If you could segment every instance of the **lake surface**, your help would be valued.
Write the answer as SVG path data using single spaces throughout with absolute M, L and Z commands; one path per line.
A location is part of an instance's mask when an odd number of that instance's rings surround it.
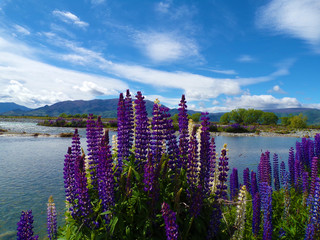
M 56 204 L 60 226 L 63 222 L 65 206 L 64 200 L 65 198 L 64 192 L 63 175 L 64 156 L 71 145 L 71 138 L 40 137 L 0 136 L 0 240 L 11 239 L 15 239 L 17 224 L 22 210 L 27 210 L 32 209 L 34 217 L 34 230 L 42 239 L 46 234 L 46 206 L 49 196 L 52 195 Z M 295 146 L 295 141 L 302 141 L 298 138 L 280 137 L 229 137 L 219 136 L 215 138 L 218 153 L 225 142 L 228 144 L 229 154 L 229 164 L 230 168 L 237 167 L 239 171 L 239 177 L 242 177 L 242 171 L 247 167 L 256 172 L 261 153 L 270 150 L 272 158 L 274 152 L 279 154 L 279 162 L 284 161 L 287 163 L 289 148 Z M 29 133 L 44 133 L 57 134 L 63 132 L 73 132 L 73 129 L 45 127 L 36 125 L 36 122 L 6 122 L 0 121 L 0 128 Z M 86 150 L 85 129 L 80 129 L 82 147 Z M 110 135 L 115 134 L 113 131 Z

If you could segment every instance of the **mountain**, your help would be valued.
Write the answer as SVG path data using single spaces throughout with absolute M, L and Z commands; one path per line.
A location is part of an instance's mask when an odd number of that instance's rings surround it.
M 9 102 L 0 102 L 0 114 L 11 111 L 16 110 L 24 111 L 28 111 L 31 110 L 31 109 L 21 105 L 15 104 L 17 103 Z

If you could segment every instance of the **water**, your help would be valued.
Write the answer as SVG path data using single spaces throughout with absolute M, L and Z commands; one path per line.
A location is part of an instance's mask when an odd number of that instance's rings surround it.
M 71 138 L 35 137 L 10 137 L 0 136 L 0 240 L 11 239 L 16 239 L 16 227 L 22 210 L 27 210 L 32 209 L 34 217 L 34 230 L 42 239 L 46 234 L 46 204 L 50 195 L 52 195 L 56 204 L 60 227 L 63 223 L 65 205 L 64 200 L 63 167 L 64 157 L 71 142 Z M 289 147 L 295 146 L 295 142 L 300 139 L 296 138 L 276 137 L 227 137 L 219 136 L 215 138 L 218 153 L 225 142 L 228 144 L 229 154 L 229 162 L 230 168 L 237 167 L 239 171 L 239 177 L 241 177 L 243 169 L 248 167 L 256 172 L 261 153 L 267 150 L 271 151 L 271 157 L 275 153 L 279 154 L 279 161 L 283 161 L 287 162 Z M 56 134 L 62 132 L 73 132 L 73 129 L 56 128 L 37 126 L 35 122 L 0 122 L 0 128 L 11 129 L 11 131 L 16 131 L 32 133 L 40 132 L 45 133 Z M 86 150 L 85 133 L 85 129 L 80 129 L 82 147 Z

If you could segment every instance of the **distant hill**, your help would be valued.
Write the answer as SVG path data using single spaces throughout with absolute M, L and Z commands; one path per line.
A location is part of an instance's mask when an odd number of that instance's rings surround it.
M 24 106 L 20 105 L 19 105 L 15 103 L 11 102 L 0 102 L 0 114 L 11 111 L 15 110 L 28 111 L 31 109 Z

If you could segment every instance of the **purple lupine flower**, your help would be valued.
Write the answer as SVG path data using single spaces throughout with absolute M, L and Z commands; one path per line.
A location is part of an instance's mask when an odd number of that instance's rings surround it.
M 314 138 L 314 142 L 315 154 L 316 157 L 320 157 L 320 134 L 318 133 L 317 133 Z
M 285 184 L 285 179 L 286 169 L 284 161 L 282 161 L 280 165 L 280 181 L 282 186 L 286 185 Z
M 305 170 L 302 174 L 302 182 L 303 198 L 303 204 L 305 205 L 307 202 L 308 194 L 309 182 L 308 178 L 309 180 L 309 173 L 306 171 Z
M 144 169 L 144 181 L 143 179 L 144 185 L 144 191 L 149 193 L 149 197 L 150 195 L 151 197 L 154 186 L 155 178 L 155 170 L 153 164 L 151 152 L 148 157 L 147 163 L 145 164 Z
M 315 155 L 314 142 L 314 140 L 313 142 L 310 138 L 309 140 L 308 143 L 309 141 L 308 150 L 309 150 L 308 153 L 308 165 L 307 165 L 310 169 L 311 165 L 312 159 Z
M 238 175 L 238 171 L 237 168 L 233 168 L 233 170 L 231 174 L 230 175 L 230 200 L 233 200 L 236 196 L 237 198 L 237 196 L 239 189 Z
M 257 237 L 259 233 L 260 229 L 260 225 L 261 217 L 260 219 L 261 209 L 261 201 L 259 192 L 257 192 L 253 195 L 252 204 L 252 231 L 255 237 Z
M 102 137 L 102 126 L 101 119 L 96 123 L 94 119 L 92 114 L 89 114 L 87 122 L 86 134 L 87 136 L 87 147 L 89 163 L 89 166 L 91 178 L 91 183 L 94 188 L 97 189 L 97 184 L 96 167 L 98 163 L 99 159 L 99 145 L 101 141 Z
M 175 132 L 172 119 L 171 120 L 170 115 L 168 112 L 166 117 L 167 133 L 167 151 L 169 158 L 168 164 L 170 169 L 174 172 L 175 172 L 177 164 L 179 163 L 179 150 L 177 142 L 177 139 L 175 135 Z
M 295 162 L 294 155 L 294 150 L 292 146 L 289 150 L 288 164 L 289 170 L 290 181 L 290 185 L 294 186 L 294 160 Z M 297 147 L 297 153 L 299 148 L 300 147 Z
M 134 123 L 134 121 L 133 108 L 131 95 L 129 89 L 127 89 L 126 94 L 125 100 L 124 105 L 125 103 L 125 116 L 127 121 L 126 122 L 127 140 L 127 145 L 128 149 L 131 149 L 133 144 Z
M 258 191 L 258 186 L 257 182 L 256 173 L 253 171 L 251 171 L 251 195 L 254 196 Z
M 57 216 L 55 204 L 52 196 L 50 196 L 48 201 L 47 208 L 47 227 L 48 237 L 50 240 L 54 240 L 57 239 Z
M 143 170 L 143 168 L 147 158 L 147 154 L 149 146 L 150 134 L 149 128 L 149 124 L 144 98 L 141 93 L 142 92 L 138 91 L 136 96 L 135 105 L 136 122 L 135 149 L 135 158 L 137 162 L 139 170 Z
M 278 156 L 275 152 L 274 154 L 273 159 L 273 176 L 275 188 L 275 189 L 277 192 L 280 188 L 280 184 L 279 173 L 279 169 Z
M 196 186 L 198 184 L 199 180 L 199 167 L 200 163 L 198 157 L 198 143 L 196 137 L 196 130 L 194 129 L 191 136 L 190 136 L 188 152 L 187 172 L 187 178 L 188 184 L 191 188 Z
M 125 110 L 125 103 L 124 98 L 122 93 L 120 93 L 118 104 L 117 113 L 118 126 L 117 131 L 118 133 L 117 138 L 118 142 L 117 143 L 118 147 L 117 156 L 118 163 L 117 164 L 117 176 L 119 177 L 122 171 L 123 160 L 124 160 L 128 157 L 129 153 L 128 145 L 127 139 L 128 141 L 127 130 L 127 122 Z
M 266 152 L 261 154 L 260 162 L 259 164 L 259 168 L 260 174 L 259 172 L 260 178 L 260 182 L 265 182 L 269 184 L 267 185 L 271 185 L 271 169 L 270 156 L 270 152 L 266 151 Z
M 303 169 L 302 162 L 297 159 L 295 161 L 295 187 L 296 191 L 301 191 L 302 185 L 302 171 Z
M 310 191 L 310 195 L 313 196 L 314 194 L 315 188 L 316 178 L 318 175 L 318 159 L 317 157 L 313 157 L 311 165 L 311 178 Z
M 17 240 L 29 240 L 38 239 L 38 236 L 33 236 L 33 219 L 32 210 L 27 210 L 29 211 L 22 211 L 21 214 L 20 220 L 17 224 Z
M 312 205 L 310 209 L 311 219 L 310 221 L 315 225 L 319 225 L 320 221 L 320 185 L 320 178 L 318 177 L 316 177 L 315 182 L 315 186 L 313 198 L 312 203 Z
M 217 189 L 216 194 L 218 198 L 227 199 L 227 185 L 226 185 L 229 168 L 228 165 L 228 159 L 227 154 L 226 143 L 221 151 L 221 155 L 219 159 L 219 175 L 218 180 L 219 178 L 219 184 L 217 185 Z
M 64 165 L 64 173 L 63 171 L 64 177 L 64 185 L 65 189 L 66 197 L 67 202 L 72 205 L 74 202 L 76 198 L 75 195 L 76 189 L 74 175 L 74 159 L 72 156 L 72 151 L 71 147 L 68 148 L 68 152 L 65 156 Z
M 208 231 L 206 239 L 208 240 L 215 239 L 216 236 L 219 230 L 219 227 L 221 222 L 222 216 L 222 212 L 220 207 L 218 203 L 216 202 L 214 202 L 212 206 L 213 208 L 212 213 L 210 219 Z
M 176 213 L 171 210 L 169 205 L 165 202 L 164 201 L 161 208 L 161 212 L 165 223 L 165 227 L 166 231 L 167 240 L 174 240 L 178 239 L 178 226 L 176 222 Z
M 160 105 L 158 100 L 157 99 L 154 103 L 153 108 L 152 129 L 151 135 L 150 146 L 152 153 L 154 163 L 157 164 L 159 163 L 162 155 L 163 144 L 166 138 L 166 131 L 167 133 L 166 124 L 166 118 L 165 120 L 166 115 L 164 112 L 165 109 Z
M 180 133 L 179 140 L 179 156 L 180 154 L 178 168 L 183 168 L 185 167 L 187 163 L 188 147 L 188 120 L 187 107 L 185 97 L 183 94 L 179 105 L 180 107 L 178 108 L 179 112 L 178 114 L 179 118 L 178 120 L 179 122 L 179 135 Z
M 243 171 L 243 179 L 244 185 L 245 185 L 248 192 L 251 193 L 251 189 L 250 176 L 250 172 L 249 168 L 245 168 Z
M 111 147 L 108 143 L 108 133 L 106 130 L 105 135 L 105 136 L 102 141 L 100 146 L 99 155 L 99 162 L 97 166 L 98 189 L 99 199 L 101 199 L 101 201 L 102 207 L 104 212 L 110 210 L 110 209 L 114 204 L 114 176 L 112 166 L 113 168 L 113 161 L 111 151 Z M 111 217 L 109 215 L 105 215 L 105 219 L 108 224 Z
M 91 222 L 88 216 L 91 214 L 92 210 L 87 183 L 87 180 L 85 168 L 84 156 L 82 156 L 75 160 L 75 175 L 76 191 L 76 195 L 77 203 L 74 207 L 73 217 L 83 222 L 88 226 L 90 226 Z
M 214 137 L 211 138 L 210 147 L 209 160 L 207 168 L 208 170 L 208 181 L 207 179 L 209 189 L 211 189 L 214 181 L 215 170 L 216 162 L 216 148 L 215 141 Z
M 193 190 L 193 194 L 191 196 L 190 212 L 191 216 L 196 217 L 200 215 L 201 207 L 202 209 L 203 197 L 204 197 L 203 192 L 202 186 L 200 184 Z
M 314 240 L 315 230 L 315 225 L 313 223 L 309 223 L 307 226 L 305 237 L 305 239 L 303 240 Z
M 262 190 L 260 191 L 261 197 L 261 203 L 263 211 L 263 216 L 264 221 L 263 226 L 263 239 L 267 240 L 271 240 L 272 238 L 272 233 L 273 229 L 272 224 L 272 187 L 270 186 L 265 182 L 261 182 L 260 185 L 261 185 L 260 189 Z

